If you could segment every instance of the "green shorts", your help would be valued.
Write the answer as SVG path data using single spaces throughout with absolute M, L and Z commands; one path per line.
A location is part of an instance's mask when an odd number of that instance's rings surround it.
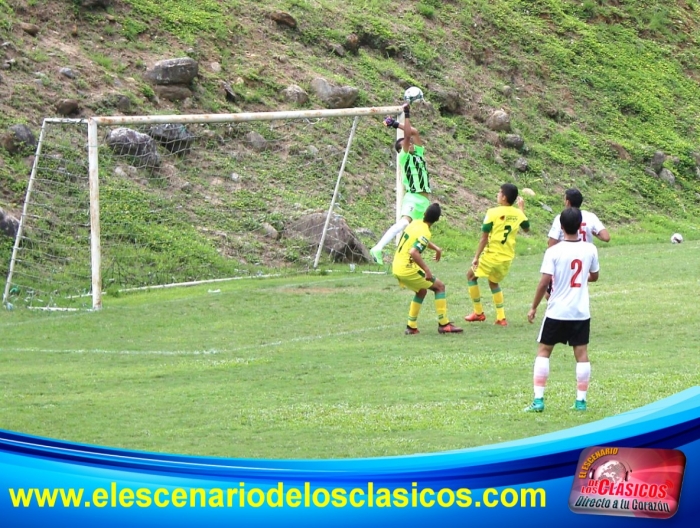
M 485 278 L 494 283 L 499 283 L 505 278 L 509 271 L 512 261 L 499 261 L 489 258 L 489 254 L 482 254 L 479 259 L 478 266 L 474 271 L 476 278 Z
M 414 220 L 423 220 L 425 212 L 430 204 L 430 200 L 426 197 L 420 194 L 410 193 L 406 193 L 402 199 L 401 216 L 407 216 Z

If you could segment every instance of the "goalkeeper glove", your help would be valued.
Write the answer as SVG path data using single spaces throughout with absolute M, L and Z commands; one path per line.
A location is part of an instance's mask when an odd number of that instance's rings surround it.
M 384 125 L 391 128 L 398 129 L 399 127 L 399 122 L 397 121 L 392 117 L 391 116 L 387 116 L 384 121 Z

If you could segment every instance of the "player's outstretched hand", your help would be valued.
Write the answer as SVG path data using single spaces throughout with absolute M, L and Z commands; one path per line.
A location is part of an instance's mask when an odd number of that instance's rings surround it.
M 442 249 L 438 247 L 438 248 L 435 249 L 435 253 L 434 260 L 437 262 L 439 262 L 441 258 L 442 254 Z
M 388 127 L 390 127 L 396 129 L 399 127 L 399 122 L 394 119 L 393 117 L 389 116 L 387 116 L 384 120 L 384 125 Z

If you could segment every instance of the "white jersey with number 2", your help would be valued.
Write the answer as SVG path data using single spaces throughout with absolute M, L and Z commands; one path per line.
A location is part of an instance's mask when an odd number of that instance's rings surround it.
M 576 241 L 569 241 L 565 240 L 547 249 L 544 256 L 540 273 L 552 275 L 552 291 L 548 301 L 545 316 L 552 319 L 561 320 L 583 320 L 590 319 L 590 313 L 588 283 L 589 272 L 599 272 L 598 252 L 595 245 Z
M 593 243 L 594 234 L 595 235 L 606 228 L 596 215 L 589 211 L 581 210 L 582 218 L 582 222 L 579 231 L 579 239 L 585 242 Z M 557 215 L 554 220 L 550 229 L 548 236 L 550 238 L 561 241 L 564 239 L 564 232 L 561 227 L 560 220 L 560 215 Z

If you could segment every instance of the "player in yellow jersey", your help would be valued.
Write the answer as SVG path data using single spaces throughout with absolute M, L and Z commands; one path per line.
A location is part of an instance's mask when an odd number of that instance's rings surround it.
M 488 209 L 482 225 L 482 235 L 471 267 L 467 273 L 469 288 L 469 294 L 474 306 L 474 312 L 464 318 L 469 322 L 477 322 L 486 320 L 481 301 L 481 296 L 477 278 L 488 278 L 489 284 L 496 309 L 496 325 L 507 326 L 505 314 L 503 294 L 499 284 L 506 276 L 515 255 L 516 234 L 521 227 L 525 232 L 529 231 L 529 222 L 524 213 L 524 200 L 518 196 L 518 189 L 515 185 L 507 183 L 501 186 L 497 198 L 498 206 Z
M 444 283 L 434 276 L 422 256 L 423 251 L 428 247 L 435 252 L 435 262 L 439 261 L 443 251 L 430 241 L 431 235 L 430 227 L 440 219 L 441 209 L 439 203 L 434 203 L 426 209 L 422 220 L 416 220 L 410 223 L 403 232 L 393 259 L 392 270 L 401 287 L 405 287 L 416 293 L 410 305 L 407 326 L 405 331 L 407 335 L 418 334 L 417 319 L 424 299 L 429 289 L 435 293 L 435 306 L 438 318 L 438 332 L 442 334 L 447 333 L 460 333 L 464 330 L 453 325 L 448 319 L 445 287 Z

